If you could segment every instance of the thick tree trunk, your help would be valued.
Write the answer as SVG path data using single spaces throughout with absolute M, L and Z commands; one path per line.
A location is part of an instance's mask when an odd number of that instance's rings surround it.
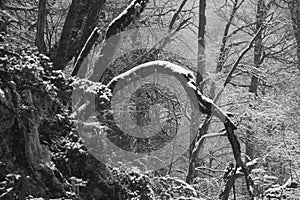
M 34 110 L 30 110 L 32 111 L 29 111 L 28 116 L 26 116 L 27 122 L 24 126 L 23 131 L 25 141 L 25 153 L 26 159 L 30 168 L 33 170 L 37 170 L 41 160 L 41 155 L 42 149 L 39 138 L 38 128 L 40 125 L 41 116 L 36 112 Z M 33 98 L 32 93 L 30 90 L 26 90 L 24 96 L 26 100 L 25 100 L 27 104 L 33 106 Z
M 99 18 L 99 13 L 105 3 L 105 0 L 86 0 L 88 1 L 80 0 L 73 0 L 70 7 L 68 14 L 66 18 L 59 43 L 55 55 L 53 59 L 54 69 L 59 70 L 63 70 L 68 63 L 73 59 L 71 58 L 77 57 L 79 53 L 84 45 L 86 41 L 96 26 Z
M 37 29 L 35 41 L 35 44 L 38 48 L 41 53 L 45 53 L 46 51 L 46 45 L 44 39 L 44 32 L 46 20 L 46 16 L 47 16 L 46 10 L 47 0 L 39 0 L 39 9 L 38 14 Z

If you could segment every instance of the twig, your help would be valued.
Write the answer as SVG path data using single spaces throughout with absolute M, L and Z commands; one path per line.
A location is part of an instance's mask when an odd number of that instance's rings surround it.
M 230 15 L 229 21 L 227 23 L 225 27 L 225 29 L 223 35 L 222 43 L 219 54 L 217 66 L 216 68 L 216 72 L 220 72 L 222 69 L 223 65 L 225 61 L 226 49 L 226 44 L 228 40 L 228 33 L 233 20 L 236 12 L 245 0 L 242 0 L 239 5 L 238 2 L 240 0 L 235 0 L 232 11 Z

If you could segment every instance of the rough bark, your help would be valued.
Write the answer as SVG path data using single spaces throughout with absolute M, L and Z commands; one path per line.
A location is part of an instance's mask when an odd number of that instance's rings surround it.
M 41 122 L 41 115 L 40 110 L 35 106 L 39 103 L 36 98 L 38 94 L 33 92 L 32 90 L 23 90 L 22 100 L 18 90 L 20 86 L 15 85 L 14 80 L 9 83 L 4 83 L 0 90 L 1 95 L 0 104 L 0 114 L 6 114 L 6 117 L 0 117 L 0 124 L 6 123 L 5 127 L 1 127 L 0 133 L 1 135 L 0 141 L 1 145 L 0 149 L 1 167 L 0 177 L 2 181 L 4 176 L 8 177 L 10 172 L 11 176 L 17 174 L 22 178 L 15 178 L 14 182 L 11 186 L 14 190 L 8 190 L 1 195 L 1 198 L 14 199 L 15 194 L 24 199 L 26 194 L 50 196 L 45 189 L 47 187 L 49 191 L 53 192 L 52 196 L 63 196 L 65 191 L 61 183 L 57 178 L 54 172 L 51 160 L 51 154 L 49 150 L 46 146 L 41 144 L 40 139 L 39 129 Z M 21 113 L 18 112 L 21 100 L 24 103 L 29 107 Z M 4 184 L 2 188 L 2 192 L 6 185 Z
M 46 51 L 46 45 L 44 39 L 44 34 L 46 19 L 47 14 L 46 11 L 47 0 L 39 0 L 39 9 L 38 13 L 37 28 L 36 36 L 35 40 L 35 44 L 38 48 L 41 53 L 45 53 Z
M 77 57 L 85 43 L 96 26 L 99 18 L 100 11 L 105 4 L 105 0 L 90 0 L 86 1 L 82 0 L 73 0 L 70 6 L 70 8 L 64 24 L 57 50 L 53 59 L 54 69 L 59 70 L 63 70 L 68 63 L 73 59 L 71 58 Z
M 26 124 L 24 124 L 24 128 L 23 132 L 25 140 L 25 151 L 26 159 L 30 168 L 34 171 L 35 170 L 39 168 L 38 165 L 40 164 L 41 160 L 41 156 L 42 148 L 39 139 L 38 127 L 40 126 L 40 122 L 41 118 L 40 114 L 34 111 L 34 110 L 30 110 L 26 118 L 27 120 Z M 33 107 L 33 100 L 32 93 L 29 89 L 24 91 L 25 102 L 29 105 Z

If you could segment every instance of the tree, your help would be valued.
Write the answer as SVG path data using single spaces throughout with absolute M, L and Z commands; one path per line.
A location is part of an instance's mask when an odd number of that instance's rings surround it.
M 128 12 L 123 12 L 119 19 L 114 21 L 108 26 L 106 30 L 104 39 L 101 43 L 105 46 L 100 49 L 96 49 L 100 46 L 95 44 L 95 42 L 99 36 L 99 30 L 95 29 L 86 43 L 79 56 L 76 60 L 72 74 L 72 76 L 79 75 L 78 72 L 79 68 L 84 69 L 83 75 L 86 71 L 87 65 L 92 68 L 96 67 L 93 73 L 90 77 L 91 80 L 97 80 L 96 76 L 103 73 L 103 71 L 110 62 L 115 50 L 116 45 L 120 39 L 118 34 L 124 30 L 132 28 L 131 25 L 135 28 L 147 27 L 145 23 L 153 23 L 157 20 L 153 19 L 149 19 L 148 15 L 156 15 L 151 13 L 149 14 L 146 5 L 149 4 L 148 1 L 133 1 L 125 10 Z M 186 27 L 191 17 L 182 20 L 178 20 L 178 16 L 183 12 L 183 8 L 187 1 L 183 0 L 172 16 L 168 25 L 168 32 L 166 37 L 162 38 L 160 42 L 156 46 L 151 47 L 147 55 L 151 54 L 156 49 L 160 49 L 165 47 L 169 43 L 171 38 L 178 32 Z M 95 60 L 94 63 L 84 63 L 88 60 L 86 58 L 92 48 L 94 52 L 95 51 L 103 51 L 98 53 L 101 55 L 105 55 L 100 58 L 96 58 L 96 62 Z M 172 11 L 171 9 L 167 9 L 163 6 L 158 8 L 155 3 L 154 8 L 150 11 L 155 13 L 159 11 L 159 12 L 168 13 Z M 143 17 L 148 19 L 146 20 L 142 19 L 142 23 L 137 20 L 140 16 L 143 11 Z M 166 18 L 165 14 L 157 14 L 159 18 Z M 156 22 L 153 26 L 166 26 Z M 139 63 L 139 59 L 132 62 L 134 66 L 134 62 Z M 189 13 L 195 8 L 190 8 Z M 167 1 L 166 4 L 172 3 L 173 2 Z M 180 21 L 177 27 L 177 21 Z M 164 11 L 165 8 L 168 11 Z
M 296 0 L 292 0 L 288 1 L 288 6 L 290 10 L 292 20 L 293 24 L 295 39 L 296 39 L 297 51 L 297 60 L 298 58 L 297 65 L 297 66 L 300 71 L 300 2 Z
M 53 59 L 54 69 L 58 69 L 63 70 L 67 64 L 72 58 L 77 57 L 85 43 L 88 38 L 96 26 L 98 22 L 100 15 L 99 16 L 100 11 L 105 4 L 105 0 L 97 1 L 99 0 L 80 1 L 82 0 L 73 0 L 70 7 L 68 14 L 65 21 L 64 25 L 55 55 Z
M 0 2 L 1 30 L 14 36 L 12 38 L 0 32 L 0 64 L 0 198 L 12 199 L 17 198 L 23 199 L 32 197 L 82 199 L 159 199 L 171 197 L 175 199 L 204 197 L 212 199 L 281 198 L 299 196 L 299 155 L 300 141 L 298 135 L 300 115 L 299 110 L 299 65 L 298 16 L 297 1 L 253 1 L 237 0 L 207 2 L 203 0 L 192 2 L 181 0 L 144 1 L 134 0 L 129 4 L 127 0 L 121 2 L 105 1 L 106 7 L 102 6 L 103 1 L 25 0 L 6 0 Z M 160 117 L 160 113 L 174 111 L 168 120 L 174 130 L 181 124 L 172 118 L 183 116 L 194 125 L 191 135 L 195 136 L 188 152 L 177 159 L 172 159 L 171 164 L 158 171 L 161 177 L 156 177 L 156 171 L 147 173 L 128 170 L 109 169 L 91 155 L 91 149 L 87 150 L 78 134 L 82 129 L 91 142 L 100 144 L 93 135 L 104 132 L 107 139 L 131 152 L 143 153 L 159 148 L 162 143 L 169 142 L 171 137 L 162 129 L 152 142 L 147 138 L 134 137 L 121 130 L 111 111 L 114 104 L 111 91 L 117 91 L 130 86 L 133 81 L 139 81 L 158 73 L 176 79 L 182 89 L 179 93 L 184 99 L 177 98 L 172 91 L 161 84 L 147 83 L 135 91 L 133 95 L 129 94 L 133 117 L 137 125 L 144 126 L 149 120 Z M 134 29 L 136 34 L 129 38 L 128 48 L 134 47 L 138 37 L 148 37 L 137 30 L 144 27 L 165 29 L 159 36 L 163 35 L 155 45 L 149 48 L 136 49 L 113 60 L 121 32 Z M 175 35 L 183 29 L 194 31 L 198 46 L 197 61 L 193 67 L 188 60 L 163 50 L 176 39 Z M 211 30 L 211 24 L 205 25 L 205 17 L 210 22 L 211 15 L 216 12 L 220 20 L 217 30 L 224 26 L 224 31 L 207 35 Z M 205 68 L 206 62 L 205 51 L 209 52 L 211 40 L 219 44 L 210 56 L 215 62 L 216 69 Z M 95 120 L 102 125 L 84 121 L 95 98 L 97 107 Z M 189 116 L 189 103 L 204 116 L 201 126 L 195 123 L 200 117 L 195 115 Z M 169 111 L 149 110 L 157 100 Z M 193 24 L 196 6 L 199 11 L 199 24 Z M 66 78 L 62 70 L 70 69 L 74 70 L 70 78 Z M 89 62 L 93 51 L 102 55 Z M 70 109 L 70 98 L 80 96 Z M 176 85 L 167 80 L 165 84 L 177 89 Z M 94 69 L 90 78 L 86 70 Z M 27 44 L 38 46 L 38 52 Z M 91 80 L 74 78 L 74 76 L 85 77 Z M 211 99 L 205 97 L 209 90 Z M 52 68 L 51 58 L 56 63 Z M 49 55 L 49 59 L 39 52 Z
M 261 29 L 263 28 L 265 20 L 266 12 L 266 7 L 264 1 L 260 0 L 258 0 L 257 4 L 256 17 L 256 32 L 258 32 L 258 34 L 255 41 L 254 48 L 254 67 L 256 68 L 260 68 L 261 64 L 262 64 L 264 59 L 263 54 L 263 37 Z M 253 134 L 251 131 L 247 131 L 246 152 L 246 160 L 250 161 L 250 160 L 254 159 L 253 149 L 252 145 L 256 142 L 253 141 Z M 257 96 L 258 81 L 259 81 L 257 76 L 253 75 L 252 74 L 249 89 L 249 93 L 253 93 L 252 94 Z
M 207 98 L 201 93 L 200 89 L 196 86 L 195 79 L 192 73 L 182 68 L 181 67 L 165 61 L 155 61 L 140 65 L 134 68 L 128 73 L 121 74 L 110 81 L 107 86 L 112 90 L 114 89 L 119 81 L 122 81 L 122 84 L 118 84 L 118 90 L 125 86 L 133 80 L 136 80 L 155 72 L 167 73 L 168 74 L 176 77 L 184 87 L 191 99 L 194 99 L 195 94 L 197 99 L 194 106 L 196 107 L 198 106 L 200 111 L 208 116 L 214 115 L 224 123 L 225 128 L 227 137 L 231 145 L 235 161 L 236 161 L 236 166 L 241 168 L 246 180 L 247 186 L 248 191 L 251 198 L 253 198 L 253 182 L 249 173 L 249 169 L 246 165 L 242 159 L 241 154 L 241 150 L 239 141 L 237 137 L 234 133 L 236 129 L 235 125 L 231 121 L 228 115 L 223 111 L 211 100 Z M 193 151 L 197 151 L 198 146 L 201 142 L 201 137 L 194 146 L 196 147 L 191 150 Z M 100 105 L 111 106 L 109 102 L 105 103 L 101 103 Z M 100 107 L 100 111 L 105 109 Z M 109 120 L 112 116 L 107 116 Z M 191 83 L 186 85 L 186 82 Z M 193 180 L 194 176 L 190 178 Z M 144 71 L 147 70 L 147 73 Z M 112 113 L 108 114 L 111 115 Z
M 109 26 L 106 31 L 105 38 L 103 42 L 103 46 L 101 48 L 100 53 L 101 57 L 96 59 L 92 65 L 94 69 L 92 74 L 89 79 L 96 82 L 100 81 L 101 76 L 105 69 L 112 60 L 116 47 L 117 49 L 117 44 L 120 38 L 117 34 L 124 30 L 129 24 L 139 17 L 144 10 L 148 2 L 143 0 L 134 0 L 125 10 L 125 12 L 122 12 L 119 16 L 119 18 L 116 18 Z M 79 67 L 82 67 L 81 62 L 77 62 L 79 63 L 75 63 L 75 67 L 73 71 L 77 71 Z M 92 41 L 86 49 L 90 49 L 94 45 Z M 109 39 L 114 36 L 116 36 L 114 39 L 110 40 Z M 83 55 L 85 56 L 88 54 L 86 53 Z M 83 51 L 87 51 L 84 48 Z M 74 72 L 71 74 L 75 75 Z
M 198 152 L 202 145 L 195 146 L 196 144 L 201 137 L 206 134 L 209 126 L 208 119 L 204 122 L 201 128 L 199 127 L 200 121 L 200 116 L 196 108 L 192 106 L 191 121 L 191 135 L 197 136 L 194 138 L 189 150 L 189 167 L 188 174 L 186 180 L 188 183 L 192 183 L 194 179 L 195 175 L 195 168 L 200 164 L 196 161 L 199 156 Z M 201 92 L 203 92 L 204 85 L 203 81 L 206 74 L 205 52 L 205 43 L 206 17 L 205 13 L 206 9 L 206 0 L 199 0 L 199 11 L 198 16 L 199 14 L 198 35 L 197 39 L 198 41 L 197 64 L 196 83 L 199 87 Z
M 38 48 L 41 53 L 45 53 L 46 51 L 46 46 L 44 38 L 45 32 L 46 19 L 47 15 L 46 10 L 47 0 L 39 0 L 38 17 L 37 24 L 37 28 L 36 35 L 35 44 Z
M 205 33 L 206 27 L 205 29 L 206 23 L 206 13 L 205 15 L 206 7 L 206 0 L 199 0 L 199 18 L 198 37 L 198 46 L 197 65 L 197 83 L 200 87 L 202 85 L 200 84 L 204 81 L 205 73 L 206 73 L 205 66 Z

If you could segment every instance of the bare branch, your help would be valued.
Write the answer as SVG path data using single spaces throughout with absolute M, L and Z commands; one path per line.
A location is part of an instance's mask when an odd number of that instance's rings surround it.
M 245 0 L 242 0 L 238 5 L 238 1 L 240 0 L 235 0 L 234 3 L 230 17 L 225 27 L 224 33 L 223 34 L 222 43 L 219 54 L 218 61 L 217 65 L 216 70 L 217 73 L 221 71 L 222 69 L 222 67 L 225 61 L 226 51 L 226 44 L 228 40 L 229 37 L 228 36 L 229 30 L 235 15 L 235 14 L 244 1 Z
M 169 27 L 169 32 L 172 30 L 176 20 L 178 18 L 179 14 L 182 10 L 187 1 L 188 0 L 183 0 L 182 2 L 174 14 L 170 22 Z
M 250 42 L 248 46 L 241 52 L 238 58 L 233 65 L 231 70 L 228 75 L 224 83 L 222 88 L 215 97 L 213 101 L 216 102 L 217 102 L 220 97 L 220 96 L 224 89 L 230 81 L 232 78 L 233 73 L 236 69 L 240 62 L 248 51 L 252 48 L 255 41 L 258 36 L 262 30 L 262 26 L 257 32 Z
M 71 76 L 81 75 L 79 75 L 78 72 L 83 61 L 86 57 L 94 44 L 95 44 L 96 40 L 100 37 L 100 31 L 98 27 L 95 27 L 94 29 L 85 43 L 75 62 L 73 70 Z M 86 73 L 82 73 L 82 75 L 84 74 Z M 85 68 L 84 70 L 86 70 Z M 80 78 L 82 78 L 81 76 Z

